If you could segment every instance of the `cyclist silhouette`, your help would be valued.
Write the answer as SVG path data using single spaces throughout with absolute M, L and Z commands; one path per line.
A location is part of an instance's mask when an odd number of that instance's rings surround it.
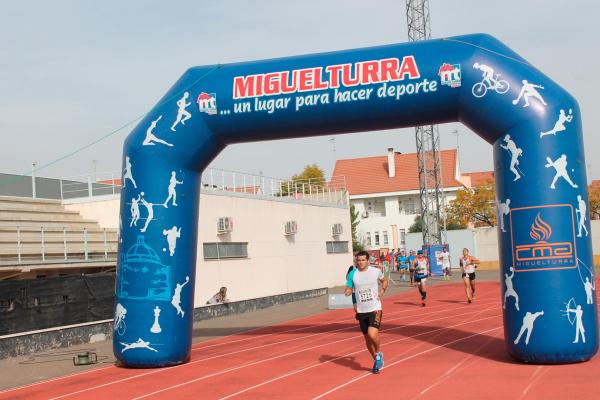
M 506 93 L 509 89 L 509 84 L 507 81 L 498 79 L 501 74 L 497 74 L 494 77 L 494 69 L 487 65 L 475 62 L 473 68 L 480 70 L 483 74 L 483 80 L 473 85 L 472 92 L 473 95 L 478 98 L 485 96 L 488 90 L 493 90 L 500 94 Z

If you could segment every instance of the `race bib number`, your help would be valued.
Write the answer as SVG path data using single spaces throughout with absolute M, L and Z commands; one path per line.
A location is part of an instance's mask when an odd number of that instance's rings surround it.
M 360 289 L 358 293 L 358 297 L 360 302 L 368 302 L 373 300 L 373 294 L 371 290 L 372 289 Z

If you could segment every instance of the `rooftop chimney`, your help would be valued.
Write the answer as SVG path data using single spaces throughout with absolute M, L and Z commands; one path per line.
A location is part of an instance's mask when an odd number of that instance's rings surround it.
M 395 161 L 394 152 L 393 148 L 388 148 L 388 174 L 390 178 L 396 177 L 395 176 Z

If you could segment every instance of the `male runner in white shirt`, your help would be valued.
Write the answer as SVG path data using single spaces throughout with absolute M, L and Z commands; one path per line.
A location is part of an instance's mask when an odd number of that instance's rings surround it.
M 359 322 L 360 328 L 364 336 L 367 348 L 375 361 L 372 370 L 373 373 L 378 373 L 384 364 L 383 354 L 380 350 L 380 343 L 379 332 L 382 316 L 382 305 L 380 300 L 388 286 L 388 281 L 381 270 L 377 268 L 369 266 L 369 254 L 365 251 L 357 253 L 357 268 L 350 272 L 348 276 L 345 292 L 346 297 L 352 295 L 353 289 L 356 296 L 357 303 L 356 305 L 357 309 L 356 318 Z M 381 287 L 378 286 L 381 281 Z

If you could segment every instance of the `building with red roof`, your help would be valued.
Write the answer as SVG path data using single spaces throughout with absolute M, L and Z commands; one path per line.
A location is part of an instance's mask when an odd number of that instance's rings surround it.
M 351 203 L 359 214 L 360 222 L 357 228 L 358 239 L 370 250 L 381 248 L 402 248 L 404 244 L 404 237 L 420 212 L 419 181 L 418 176 L 417 153 L 402 154 L 390 148 L 387 155 L 341 160 L 337 159 L 332 176 L 344 176 Z M 446 203 L 455 198 L 457 190 L 466 187 L 472 187 L 488 179 L 493 179 L 493 172 L 484 172 L 461 174 L 456 149 L 440 151 L 442 177 Z

